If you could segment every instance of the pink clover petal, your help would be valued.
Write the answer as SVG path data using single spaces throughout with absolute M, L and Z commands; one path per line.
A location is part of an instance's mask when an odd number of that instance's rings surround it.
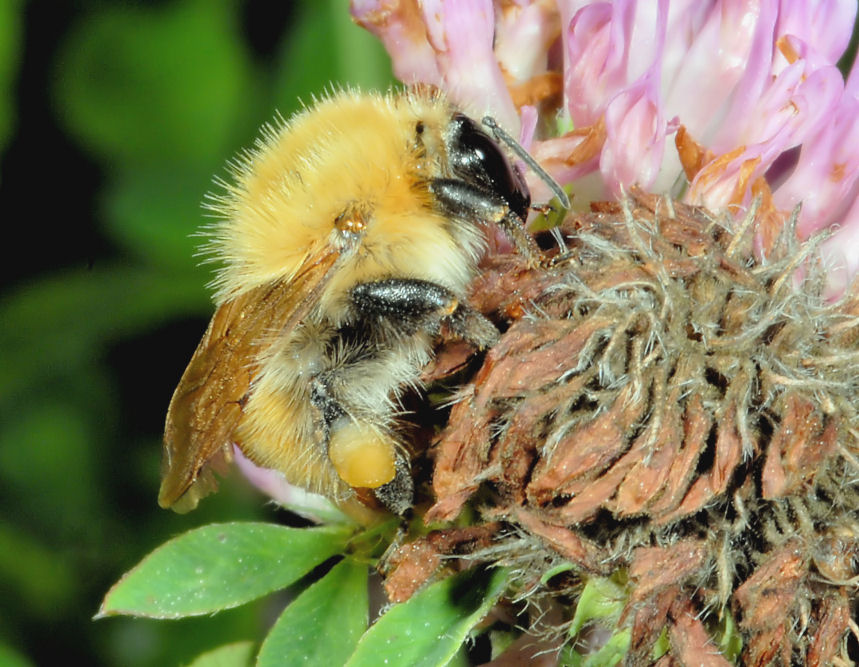
M 831 267 L 827 276 L 827 289 L 826 296 L 831 299 L 840 296 L 859 272 L 859 199 L 855 199 L 840 224 L 835 227 L 831 237 L 823 242 L 821 246 L 821 255 L 829 261 Z
M 805 0 L 780 0 L 779 5 L 779 13 L 775 33 L 776 41 L 780 36 L 790 35 L 795 36 L 819 52 L 828 63 L 836 63 L 848 46 L 852 33 L 857 11 L 857 4 L 855 0 L 827 0 L 824 7 L 821 3 L 809 2 Z
M 628 52 L 626 77 L 630 84 L 638 80 L 656 67 L 661 78 L 670 4 L 670 0 L 647 1 L 638 0 L 630 3 L 631 20 L 627 29 Z
M 421 5 L 430 45 L 434 48 L 445 91 L 471 115 L 478 118 L 488 113 L 509 131 L 518 132 L 519 119 L 493 51 L 495 23 L 494 8 L 491 0 L 424 0 Z
M 642 35 L 640 42 L 647 42 L 646 46 L 637 49 L 639 55 L 636 60 L 646 59 L 651 64 L 638 81 L 614 97 L 605 109 L 606 140 L 600 160 L 600 170 L 606 179 L 609 190 L 618 195 L 629 186 L 636 184 L 646 188 L 654 182 L 659 174 L 664 153 L 667 129 L 661 96 L 661 64 L 668 9 L 668 0 L 658 0 L 655 16 L 636 28 Z M 650 26 L 650 34 L 645 37 L 644 26 Z
M 764 79 L 769 69 L 769 61 L 750 62 L 750 56 L 758 26 L 758 14 L 754 6 L 743 0 L 726 0 L 718 4 L 689 1 L 692 7 L 683 12 L 675 9 L 676 3 L 671 4 L 662 74 L 666 113 L 680 116 L 682 123 L 696 140 L 707 146 L 711 145 L 731 107 L 734 91 L 742 79 Z M 728 150 L 738 144 L 728 141 Z
M 783 47 L 788 49 L 799 58 L 790 67 L 798 66 L 801 70 L 800 79 L 791 95 L 793 103 L 798 107 L 797 121 L 806 135 L 812 134 L 818 125 L 829 122 L 831 115 L 836 112 L 844 91 L 844 79 L 837 67 L 796 37 L 786 37 L 783 41 Z M 805 136 L 798 135 L 800 141 L 805 140 Z M 776 76 L 776 81 L 781 80 L 781 74 Z
M 336 522 L 352 521 L 326 498 L 320 495 L 312 493 L 288 483 L 282 473 L 278 471 L 258 466 L 248 459 L 238 447 L 234 445 L 233 451 L 236 464 L 242 474 L 255 486 L 279 505 L 307 519 L 317 523 Z
M 595 154 L 591 159 L 577 164 L 568 164 L 567 158 L 581 148 L 587 137 L 577 134 L 570 134 L 543 141 L 533 142 L 530 152 L 560 185 L 566 185 L 585 175 L 589 174 L 599 168 L 599 154 Z
M 845 95 L 855 99 L 859 99 L 859 58 L 856 58 L 853 63 L 845 85 Z
M 746 144 L 763 142 L 771 140 L 788 126 L 798 114 L 798 110 L 792 100 L 792 96 L 796 88 L 800 83 L 803 72 L 802 63 L 798 62 L 785 69 L 768 87 L 763 90 L 757 103 L 750 109 L 739 137 L 739 143 Z
M 749 117 L 772 79 L 772 67 L 773 49 L 772 36 L 777 15 L 774 0 L 762 0 L 758 2 L 746 3 L 739 17 L 741 30 L 750 29 L 751 38 L 742 68 L 741 75 L 733 89 L 727 92 L 728 103 L 723 113 L 716 121 L 709 139 L 699 139 L 717 154 L 725 153 L 744 143 L 741 137 L 743 130 L 749 122 Z M 737 27 L 723 24 L 720 29 L 726 33 L 737 29 Z M 732 56 L 737 59 L 740 54 L 736 52 Z
M 747 187 L 768 170 L 785 151 L 800 145 L 812 138 L 824 124 L 830 123 L 843 86 L 840 74 L 834 67 L 826 66 L 807 74 L 806 61 L 799 60 L 784 70 L 763 93 L 757 107 L 749 114 L 750 120 L 739 139 L 747 148 L 738 160 L 737 167 L 751 159 L 757 160 L 756 167 L 746 182 Z M 700 194 L 709 205 L 714 205 L 727 195 L 718 183 L 711 183 L 706 195 Z M 803 197 L 788 200 L 778 187 L 774 201 L 785 210 L 791 210 Z M 808 213 L 803 209 L 802 221 L 811 213 L 811 208 Z
M 712 34 L 721 22 L 721 13 L 716 5 L 698 0 L 673 0 L 669 7 L 666 33 L 667 37 L 663 53 L 662 77 L 665 82 L 670 81 L 675 78 L 684 66 L 693 49 L 703 50 L 711 64 L 717 53 L 708 46 L 698 46 L 702 41 L 706 44 L 713 41 Z
M 711 163 L 703 168 L 693 180 L 685 198 L 688 203 L 705 206 L 712 210 L 717 211 L 739 206 L 744 210 L 751 202 L 751 184 L 764 173 L 761 164 L 761 153 L 766 148 L 761 145 L 752 145 L 742 150 L 719 169 L 715 171 L 716 164 Z M 740 185 L 744 185 L 744 190 L 738 192 Z M 721 159 L 717 158 L 716 163 Z
M 565 53 L 567 49 L 567 33 L 571 22 L 576 14 L 583 9 L 601 4 L 606 5 L 611 4 L 606 0 L 599 2 L 594 2 L 594 0 L 556 0 L 556 4 L 560 15 L 560 24 L 562 41 Z M 569 63 L 565 63 L 565 69 L 569 67 Z
M 571 195 L 572 209 L 587 206 L 588 202 L 606 200 L 609 195 L 604 178 L 599 170 L 599 154 L 576 164 L 570 164 L 565 160 L 568 155 L 579 148 L 585 139 L 580 136 L 569 135 L 541 142 L 535 142 L 530 151 L 546 171 L 561 185 L 574 184 Z M 546 185 L 529 171 L 525 174 L 532 196 L 534 202 L 545 202 L 550 200 L 553 195 Z
M 631 31 L 632 14 L 629 1 L 615 4 L 595 3 L 582 8 L 575 14 L 564 32 L 565 36 L 567 65 L 565 69 L 564 85 L 567 108 L 576 128 L 594 124 L 602 114 L 608 101 L 627 85 L 627 37 Z
M 803 202 L 799 230 L 804 236 L 834 223 L 843 224 L 835 236 L 856 242 L 859 206 L 859 63 L 855 63 L 846 83 L 834 66 L 849 41 L 857 11 L 856 0 L 832 0 L 810 3 L 804 0 L 624 0 L 596 2 L 581 0 L 352 0 L 353 15 L 382 38 L 394 58 L 396 74 L 408 82 L 419 80 L 440 85 L 474 117 L 489 112 L 520 139 L 562 185 L 575 181 L 575 198 L 615 196 L 632 183 L 669 193 L 683 174 L 677 152 L 664 144 L 682 123 L 694 141 L 716 158 L 693 179 L 684 198 L 714 208 L 747 206 L 765 177 L 776 210 L 786 211 Z M 521 126 L 505 82 L 516 86 L 557 67 L 563 56 L 563 105 L 575 130 L 561 137 L 535 142 L 535 129 L 551 126 L 556 119 L 539 117 L 543 107 L 523 107 Z M 538 201 L 543 186 L 528 174 Z M 844 261 L 851 272 L 859 268 L 859 257 Z
M 856 198 L 859 191 L 859 152 L 856 148 L 859 144 L 859 101 L 845 94 L 839 109 L 833 114 L 828 123 L 822 124 L 817 133 L 804 142 L 792 173 L 774 192 L 774 201 L 779 208 L 788 209 L 802 201 L 802 208 L 798 231 L 802 237 L 806 237 L 830 224 L 839 222 L 847 209 Z
M 663 158 L 667 128 L 659 97 L 655 93 L 652 77 L 648 76 L 639 84 L 628 89 L 614 98 L 606 110 L 606 140 L 600 161 L 600 170 L 606 179 L 608 188 L 617 195 L 630 186 L 637 184 L 645 188 L 650 186 L 658 175 Z
M 520 132 L 518 142 L 525 150 L 529 150 L 533 142 L 539 118 L 538 110 L 533 105 L 524 105 L 519 109 L 520 117 Z
M 739 146 L 747 146 L 745 159 L 752 155 L 760 161 L 755 177 L 766 171 L 784 152 L 801 144 L 816 132 L 819 126 L 827 122 L 835 109 L 843 86 L 840 75 L 834 67 L 827 65 L 815 70 L 808 61 L 798 60 L 786 68 L 766 86 L 762 89 L 755 104 L 746 109 L 745 119 L 735 132 L 730 149 Z M 711 148 L 718 153 L 718 145 L 715 141 Z
M 526 151 L 530 151 L 533 143 L 539 116 L 537 109 L 530 105 L 523 105 L 520 110 L 521 127 L 518 142 Z M 522 162 L 517 160 L 516 165 L 528 183 L 531 194 L 532 202 L 546 201 L 551 198 L 550 194 L 547 198 L 549 191 L 538 177 Z
M 350 12 L 357 23 L 379 38 L 391 57 L 393 72 L 398 79 L 409 85 L 420 82 L 436 85 L 441 84 L 441 76 L 436 61 L 436 54 L 427 40 L 425 28 L 416 7 L 414 0 L 350 0 Z
M 502 69 L 514 83 L 521 83 L 548 70 L 549 49 L 559 36 L 558 12 L 553 0 L 535 0 L 531 2 L 522 2 L 501 7 L 497 13 L 495 37 L 495 55 Z
M 828 122 L 835 111 L 843 88 L 843 83 L 840 73 L 833 67 L 828 67 L 806 74 L 803 61 L 798 61 L 783 71 L 764 92 L 759 103 L 749 114 L 749 122 L 740 139 L 743 144 L 760 144 L 763 148 L 760 153 L 763 168 L 768 168 L 781 153 L 802 143 L 812 136 L 823 123 Z
M 295 487 L 287 482 L 283 474 L 275 470 L 258 466 L 247 458 L 238 447 L 234 445 L 233 449 L 236 465 L 244 476 L 255 486 L 279 504 L 286 505 L 292 497 Z

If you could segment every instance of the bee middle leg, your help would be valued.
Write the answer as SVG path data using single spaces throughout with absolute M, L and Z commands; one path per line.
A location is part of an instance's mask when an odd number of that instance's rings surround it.
M 460 301 L 456 295 L 446 288 L 433 282 L 415 279 L 387 279 L 359 284 L 351 290 L 350 298 L 360 323 L 371 330 L 375 327 L 384 327 L 396 334 L 409 336 L 422 331 L 435 335 L 439 333 L 442 325 L 447 325 L 452 335 L 474 344 L 481 349 L 489 347 L 497 341 L 499 334 L 494 325 L 480 313 Z

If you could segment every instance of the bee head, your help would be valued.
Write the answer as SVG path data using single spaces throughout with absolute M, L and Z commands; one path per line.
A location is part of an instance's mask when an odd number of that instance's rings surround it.
M 522 220 L 526 218 L 530 201 L 530 193 L 523 177 L 519 170 L 513 167 L 497 143 L 470 118 L 460 113 L 454 113 L 451 123 L 448 147 L 448 158 L 450 167 L 455 175 L 470 185 L 493 194 L 503 199 L 509 208 Z

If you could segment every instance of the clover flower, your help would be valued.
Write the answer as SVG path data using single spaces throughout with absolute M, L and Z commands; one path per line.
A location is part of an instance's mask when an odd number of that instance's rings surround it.
M 474 116 L 489 113 L 513 131 L 563 186 L 569 186 L 582 208 L 591 201 L 619 195 L 634 185 L 715 210 L 746 210 L 757 196 L 780 223 L 802 202 L 797 230 L 803 238 L 835 224 L 841 228 L 826 248 L 851 275 L 859 265 L 859 252 L 849 251 L 859 220 L 859 149 L 859 75 L 855 66 L 846 82 L 837 66 L 850 40 L 857 8 L 852 0 L 817 3 L 783 0 L 726 0 L 717 2 L 620 0 L 616 2 L 449 0 L 352 0 L 352 14 L 359 23 L 378 35 L 391 54 L 395 75 L 406 83 L 425 82 L 441 87 Z

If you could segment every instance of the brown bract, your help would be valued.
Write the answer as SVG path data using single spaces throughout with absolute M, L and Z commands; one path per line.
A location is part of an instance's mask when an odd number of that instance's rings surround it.
M 385 590 L 390 602 L 401 602 L 406 600 L 430 579 L 438 577 L 440 568 L 446 558 L 452 564 L 456 564 L 452 557 L 471 554 L 489 547 L 500 526 L 497 522 L 483 525 L 434 531 L 423 537 L 405 544 L 395 551 L 386 561 Z
M 825 276 L 811 242 L 799 243 L 790 224 L 773 240 L 768 227 L 767 256 L 756 255 L 755 237 L 761 227 L 753 212 L 739 225 L 698 208 L 635 192 L 626 202 L 597 204 L 590 213 L 569 217 L 562 226 L 569 250 L 534 268 L 515 255 L 492 257 L 473 286 L 472 304 L 507 329 L 463 390 L 434 449 L 433 502 L 426 521 L 453 521 L 467 504 L 487 521 L 503 520 L 487 560 L 511 534 L 524 544 L 541 544 L 555 566 L 560 555 L 584 574 L 598 575 L 624 568 L 629 574 L 633 654 L 645 657 L 664 626 L 668 626 L 668 664 L 687 664 L 707 644 L 712 665 L 723 663 L 708 633 L 723 614 L 734 614 L 744 641 L 743 664 L 827 664 L 848 657 L 849 618 L 856 613 L 859 487 L 857 412 L 859 405 L 858 293 L 855 289 L 833 304 L 821 298 Z

